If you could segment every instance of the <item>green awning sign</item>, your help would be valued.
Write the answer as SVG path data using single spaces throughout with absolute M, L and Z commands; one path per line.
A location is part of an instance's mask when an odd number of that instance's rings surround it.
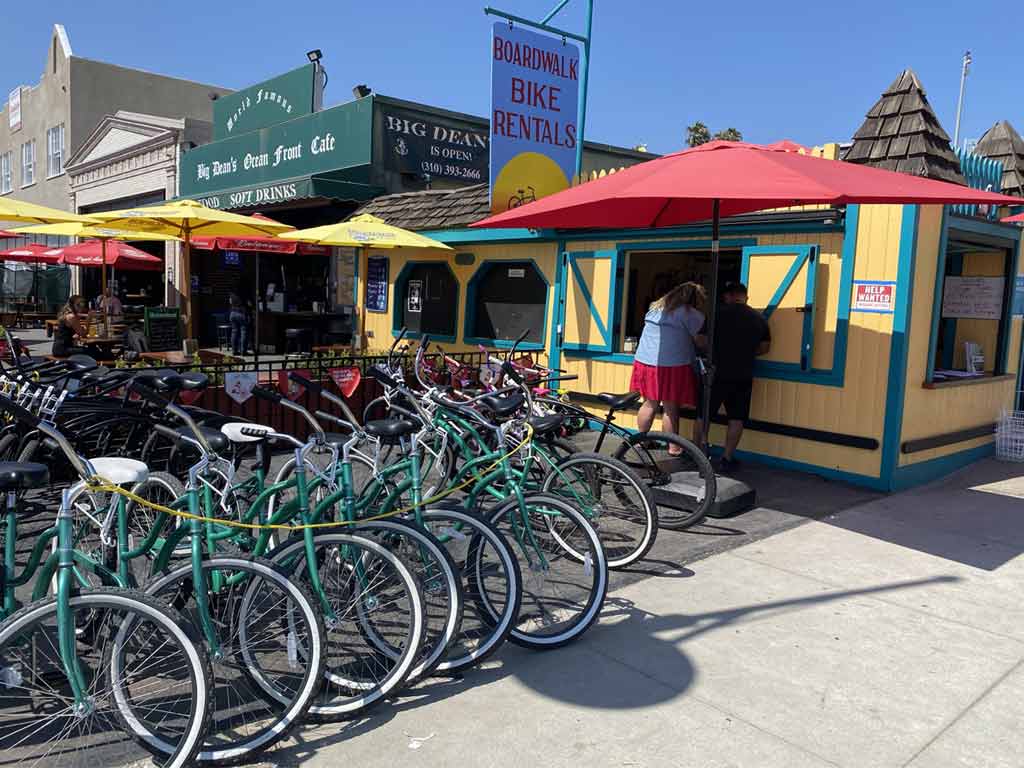
M 370 164 L 371 160 L 372 99 L 362 99 L 327 110 L 204 145 L 183 154 L 180 161 L 180 193 L 182 197 L 199 198 L 227 188 L 266 186 L 276 182 Z
M 257 130 L 313 113 L 317 99 L 317 81 L 316 66 L 312 63 L 217 99 L 213 104 L 214 141 Z

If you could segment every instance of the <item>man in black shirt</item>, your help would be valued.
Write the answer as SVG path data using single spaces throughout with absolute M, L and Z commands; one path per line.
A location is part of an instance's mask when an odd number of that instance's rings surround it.
M 742 435 L 745 420 L 749 418 L 755 357 L 767 353 L 770 346 L 770 332 L 768 324 L 761 314 L 747 305 L 747 287 L 740 282 L 728 282 L 725 287 L 722 304 L 718 310 L 716 321 L 714 355 L 715 372 L 710 401 L 710 415 L 714 417 L 724 403 L 728 422 L 725 444 L 720 467 L 726 471 L 734 470 L 739 465 L 733 456 Z M 698 421 L 698 432 L 707 440 L 706 426 Z

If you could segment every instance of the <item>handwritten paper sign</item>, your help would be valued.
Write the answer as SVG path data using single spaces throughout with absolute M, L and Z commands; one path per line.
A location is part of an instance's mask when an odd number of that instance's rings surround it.
M 968 277 L 946 276 L 943 295 L 942 317 L 947 318 L 992 319 L 998 321 L 1002 316 L 1005 281 L 1004 277 Z

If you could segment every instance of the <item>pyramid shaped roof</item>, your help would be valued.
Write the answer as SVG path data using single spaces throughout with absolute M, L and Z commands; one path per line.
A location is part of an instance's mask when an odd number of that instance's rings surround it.
M 1003 171 L 1001 191 L 1008 194 L 1024 197 L 1024 140 L 1009 122 L 1004 120 L 997 123 L 985 132 L 975 148 L 975 152 L 991 159 L 1001 161 L 1003 165 Z
M 853 136 L 853 142 L 843 159 L 848 161 L 939 180 L 965 184 L 959 161 L 950 145 L 950 138 L 943 129 L 928 100 L 923 86 L 914 71 L 908 68 L 902 72 L 867 113 L 865 121 Z

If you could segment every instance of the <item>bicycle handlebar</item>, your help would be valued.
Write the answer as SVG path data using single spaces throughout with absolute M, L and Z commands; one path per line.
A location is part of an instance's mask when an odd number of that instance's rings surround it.
M 265 401 L 275 403 L 281 403 L 283 398 L 280 393 L 265 387 L 259 386 L 254 386 L 251 391 L 254 396 Z
M 136 379 L 129 385 L 129 389 L 148 401 L 155 403 L 180 420 L 187 426 L 194 436 L 194 441 L 205 454 L 210 455 L 215 454 L 205 436 L 187 411 L 164 396 Z M 188 438 L 175 432 L 176 438 Z M 159 431 L 154 424 L 154 430 Z

